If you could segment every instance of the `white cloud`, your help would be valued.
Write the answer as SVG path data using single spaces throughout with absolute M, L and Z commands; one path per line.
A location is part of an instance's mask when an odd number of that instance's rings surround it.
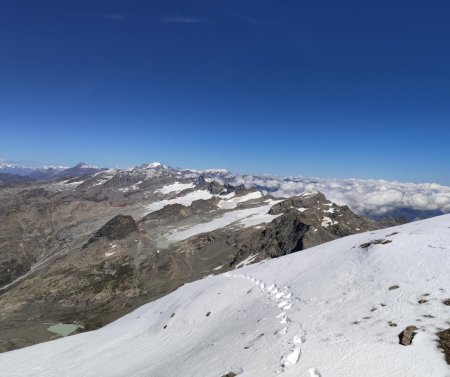
M 233 184 L 244 184 L 248 187 L 257 187 L 267 189 L 274 197 L 285 197 L 299 194 L 303 192 L 321 191 L 328 199 L 341 205 L 347 205 L 353 210 L 358 213 L 371 216 L 406 215 L 411 218 L 424 217 L 436 214 L 450 212 L 450 187 L 431 183 L 420 184 L 393 182 L 378 180 L 338 179 L 265 177 L 248 175 L 235 176 Z

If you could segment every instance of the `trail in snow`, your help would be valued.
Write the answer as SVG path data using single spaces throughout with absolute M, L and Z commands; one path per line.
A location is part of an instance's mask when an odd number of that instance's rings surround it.
M 248 281 L 254 284 L 280 311 L 280 313 L 274 317 L 281 325 L 286 325 L 276 332 L 283 337 L 290 348 L 290 352 L 280 357 L 280 364 L 274 373 L 283 373 L 285 370 L 294 366 L 299 362 L 302 354 L 302 346 L 306 341 L 306 331 L 297 331 L 302 328 L 302 324 L 292 322 L 287 315 L 287 311 L 293 309 L 298 310 L 295 306 L 293 294 L 288 286 L 282 288 L 278 288 L 276 283 L 268 284 L 249 275 L 239 274 L 233 274 L 229 273 L 225 276 L 243 279 Z M 321 376 L 315 367 L 308 369 L 312 377 L 319 377 Z M 296 328 L 294 329 L 294 324 Z
M 170 376 L 203 377 L 217 377 L 232 372 L 242 377 L 274 377 L 278 373 L 286 377 L 424 377 L 448 377 L 448 365 L 435 340 L 439 328 L 448 328 L 450 289 L 450 215 L 383 230 L 351 236 L 283 257 L 250 265 L 227 274 L 215 275 L 182 286 L 172 293 L 144 306 L 101 329 L 6 353 L 0 354 L 0 375 L 7 377 L 98 377 L 166 377 Z M 410 324 L 418 327 L 412 346 L 399 346 L 398 334 Z M 377 244 L 373 241 L 387 238 L 393 242 Z

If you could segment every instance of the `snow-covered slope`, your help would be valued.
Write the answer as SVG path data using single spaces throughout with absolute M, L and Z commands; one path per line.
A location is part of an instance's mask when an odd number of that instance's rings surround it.
M 284 376 L 361 377 L 401 377 L 449 377 L 449 367 L 437 347 L 435 335 L 439 328 L 449 328 L 450 307 L 442 304 L 450 295 L 450 214 L 385 230 L 351 236 L 300 252 L 187 284 L 171 294 L 144 306 L 102 329 L 11 352 L 0 354 L 0 376 L 139 376 L 157 377 L 182 376 L 220 377 L 230 372 L 240 376 Z M 411 346 L 399 345 L 398 334 L 409 324 L 419 328 Z M 386 240 L 371 244 L 374 240 Z

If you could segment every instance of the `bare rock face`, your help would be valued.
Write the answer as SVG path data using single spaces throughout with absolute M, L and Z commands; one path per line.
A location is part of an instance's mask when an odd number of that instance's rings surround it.
M 132 216 L 122 215 L 117 215 L 100 228 L 93 237 L 91 237 L 86 245 L 96 241 L 98 239 L 102 238 L 106 238 L 111 241 L 114 240 L 118 240 L 122 239 L 126 237 L 137 230 L 137 226 Z
M 213 194 L 218 194 L 224 190 L 224 187 L 216 181 L 213 180 L 211 181 L 206 180 L 204 176 L 202 174 L 197 180 L 196 184 L 197 188 L 207 190 Z
M 208 258 L 221 255 L 222 265 L 225 260 L 228 267 L 235 267 L 244 260 L 251 257 L 254 263 L 265 259 L 278 257 L 316 246 L 322 243 L 356 233 L 384 228 L 384 223 L 370 220 L 355 214 L 346 206 L 339 206 L 327 200 L 322 193 L 313 193 L 286 199 L 270 208 L 269 214 L 280 216 L 262 227 L 237 229 L 220 229 L 192 237 L 180 243 L 177 248 L 179 255 L 187 254 L 198 256 L 202 263 Z
M 322 193 L 315 193 L 317 194 L 306 195 L 302 195 L 289 198 L 275 205 L 270 209 L 269 214 L 273 215 L 277 215 L 283 213 L 292 208 L 303 209 L 307 209 L 316 207 L 329 201 L 325 197 Z
M 193 212 L 191 207 L 188 207 L 181 204 L 170 204 L 161 209 L 148 214 L 142 218 L 144 219 L 140 220 L 144 222 L 155 223 L 162 225 L 167 224 L 172 222 L 178 220 L 192 216 Z
M 417 330 L 418 329 L 414 326 L 407 326 L 399 335 L 399 343 L 402 345 L 407 346 L 412 344 L 412 341 L 414 337 L 416 334 L 415 330 Z
M 193 213 L 196 214 L 202 213 L 208 211 L 214 210 L 218 208 L 217 204 L 220 200 L 219 198 L 215 197 L 212 198 L 207 200 L 201 200 L 203 199 L 193 201 L 190 207 L 191 207 Z
M 190 206 L 185 206 L 181 204 L 173 204 L 167 205 L 163 208 L 159 210 L 150 213 L 143 217 L 141 221 L 147 223 L 161 225 L 167 224 L 187 218 L 194 215 L 217 209 L 217 204 L 219 200 L 216 196 L 212 198 L 207 200 L 194 200 Z

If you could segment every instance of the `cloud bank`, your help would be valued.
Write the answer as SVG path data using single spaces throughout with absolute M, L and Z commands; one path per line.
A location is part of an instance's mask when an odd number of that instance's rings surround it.
M 348 205 L 351 209 L 360 214 L 372 217 L 397 216 L 405 216 L 411 219 L 424 218 L 450 212 L 450 187 L 431 183 L 420 184 L 393 182 L 381 180 L 335 179 L 305 178 L 286 178 L 246 175 L 237 175 L 232 178 L 232 184 L 243 184 L 247 187 L 254 187 L 265 190 L 275 197 L 285 197 L 307 192 L 320 191 L 330 200 L 340 205 Z

